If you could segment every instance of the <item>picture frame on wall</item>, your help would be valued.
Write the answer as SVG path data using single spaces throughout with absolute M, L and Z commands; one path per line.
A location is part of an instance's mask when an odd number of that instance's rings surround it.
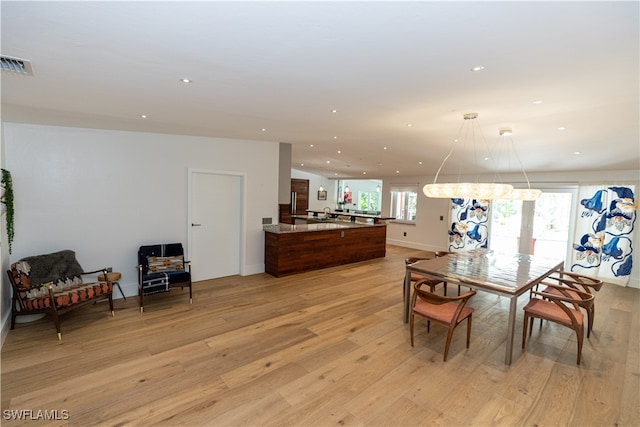
M 318 200 L 327 200 L 327 192 L 326 190 L 324 191 L 318 191 L 318 195 L 317 196 Z

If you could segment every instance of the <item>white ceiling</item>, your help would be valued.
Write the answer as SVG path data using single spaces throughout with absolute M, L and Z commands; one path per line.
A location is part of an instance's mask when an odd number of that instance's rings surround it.
M 478 123 L 488 144 L 497 144 L 500 127 L 511 127 L 519 156 L 527 172 L 639 169 L 639 2 L 178 2 L 78 2 L 19 2 L 1 1 L 2 54 L 31 60 L 34 76 L 24 77 L 2 72 L 2 114 L 5 121 L 285 142 L 293 144 L 293 167 L 328 176 L 352 177 L 417 176 L 434 174 L 458 133 L 464 113 L 478 112 Z M 518 170 L 518 165 L 487 166 L 485 161 L 481 167 Z M 478 73 L 469 70 L 479 65 L 485 68 Z M 181 77 L 194 80 L 189 84 L 180 83 Z

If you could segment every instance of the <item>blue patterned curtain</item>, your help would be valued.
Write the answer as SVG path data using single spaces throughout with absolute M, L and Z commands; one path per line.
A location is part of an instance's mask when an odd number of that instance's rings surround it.
M 490 205 L 489 200 L 463 199 L 452 199 L 451 216 L 451 226 L 449 232 L 449 252 L 460 252 L 478 248 L 486 248 L 488 241 L 488 218 Z
M 577 210 L 576 227 L 571 260 L 570 270 L 578 273 L 596 277 L 606 282 L 624 285 L 628 284 L 632 269 L 633 248 L 632 235 L 637 214 L 637 203 L 634 196 L 634 186 L 582 186 L 579 191 L 579 205 Z

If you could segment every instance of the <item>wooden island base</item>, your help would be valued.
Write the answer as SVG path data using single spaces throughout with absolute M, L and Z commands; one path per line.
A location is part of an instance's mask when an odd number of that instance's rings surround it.
M 281 224 L 265 227 L 265 272 L 277 277 L 335 266 L 362 261 L 386 256 L 386 225 L 365 225 L 351 224 L 325 223 L 323 224 L 303 224 L 297 225 Z

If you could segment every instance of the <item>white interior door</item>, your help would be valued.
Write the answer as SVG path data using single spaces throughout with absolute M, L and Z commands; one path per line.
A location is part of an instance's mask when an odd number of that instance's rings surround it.
M 243 208 L 243 176 L 210 172 L 192 171 L 190 175 L 190 225 L 189 257 L 192 262 L 192 280 L 197 281 L 239 274 L 240 270 Z

